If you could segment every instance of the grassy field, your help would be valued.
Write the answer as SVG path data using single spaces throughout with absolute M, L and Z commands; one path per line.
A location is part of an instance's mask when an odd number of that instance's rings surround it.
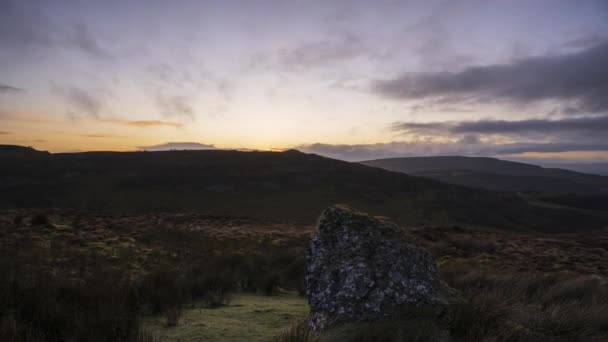
M 165 316 L 148 317 L 144 319 L 143 327 L 164 342 L 195 341 L 215 342 L 226 341 L 242 342 L 255 341 L 268 341 L 273 337 L 278 335 L 295 323 L 306 317 L 308 310 L 308 305 L 305 299 L 295 293 L 284 293 L 273 296 L 263 296 L 248 294 L 240 294 L 235 296 L 228 305 L 217 308 L 207 308 L 194 306 L 183 310 L 183 314 L 177 327 L 167 327 Z
M 311 341 L 315 339 L 292 339 L 288 336 L 310 333 L 296 327 L 308 310 L 302 291 L 306 249 L 315 227 L 252 219 L 203 215 L 190 213 L 114 215 L 68 210 L 7 210 L 0 213 L 0 340 L 9 342 L 76 341 L 98 342 L 227 341 L 256 341 L 271 340 L 288 331 L 289 335 L 276 341 Z M 442 280 L 459 292 L 462 300 L 450 307 L 445 317 L 412 318 L 403 316 L 394 322 L 337 327 L 318 336 L 321 341 L 384 341 L 388 342 L 439 341 L 448 334 L 457 342 L 522 341 L 607 341 L 608 334 L 608 231 L 579 234 L 550 234 L 513 232 L 452 225 L 447 226 L 404 227 L 403 233 L 411 243 L 426 247 L 436 259 Z

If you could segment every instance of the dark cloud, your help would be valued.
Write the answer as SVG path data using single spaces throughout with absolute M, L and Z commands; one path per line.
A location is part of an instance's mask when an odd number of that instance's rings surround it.
M 24 89 L 19 88 L 15 87 L 0 83 L 0 94 L 10 94 L 21 93 L 25 91 Z
M 490 145 L 488 152 L 500 155 L 509 154 L 517 154 L 529 152 L 560 152 L 583 151 L 608 151 L 608 142 L 603 142 L 560 142 L 538 143 L 522 143 L 498 144 Z
M 452 155 L 500 157 L 528 152 L 558 152 L 581 151 L 608 151 L 608 142 L 558 142 L 536 143 L 532 142 L 512 143 L 483 142 L 479 140 L 465 138 L 458 141 L 450 142 L 417 141 L 411 142 L 396 142 L 373 144 L 339 145 L 318 143 L 314 144 L 295 146 L 300 150 L 342 160 L 353 161 L 398 157 L 431 156 Z
M 0 2 L 0 44 L 13 49 L 17 49 L 30 46 L 51 45 L 54 39 L 50 33 L 55 30 L 48 28 L 53 26 L 45 16 L 44 16 L 33 6 L 25 1 L 16 1 L 4 0 Z
M 564 42 L 561 45 L 561 47 L 566 48 L 587 48 L 595 46 L 607 41 L 608 39 L 605 35 L 598 33 L 592 33 L 590 34 L 582 35 Z
M 8 135 L 12 133 L 5 131 L 0 131 L 0 135 Z
M 561 120 L 541 119 L 533 119 L 514 121 L 492 120 L 436 122 L 426 123 L 409 123 L 399 122 L 391 125 L 391 130 L 415 137 L 413 141 L 372 144 L 342 145 L 322 144 L 303 145 L 295 147 L 304 151 L 324 155 L 329 157 L 353 161 L 393 157 L 451 155 L 482 156 L 505 156 L 533 152 L 608 151 L 608 116 L 566 118 Z
M 74 110 L 78 113 L 69 115 L 76 116 L 79 114 L 86 114 L 98 118 L 103 107 L 103 103 L 99 95 L 90 91 L 76 87 L 64 87 L 54 84 L 53 84 L 51 88 L 53 92 L 62 97 L 70 106 Z
M 550 119 L 531 119 L 514 121 L 496 120 L 484 120 L 452 122 L 422 123 L 413 123 L 401 122 L 395 123 L 391 126 L 392 130 L 407 133 L 440 133 L 465 134 L 475 134 L 490 135 L 494 134 L 512 136 L 524 136 L 534 134 L 540 134 L 548 137 L 553 136 L 576 135 L 581 138 L 588 138 L 592 136 L 599 136 L 604 137 L 608 136 L 608 116 L 596 116 L 592 117 L 581 117 L 560 119 L 556 120 Z
M 459 72 L 439 72 L 407 74 L 394 79 L 376 81 L 371 89 L 382 96 L 400 99 L 423 99 L 427 98 L 444 101 L 453 102 L 466 100 L 485 101 L 504 101 L 522 104 L 542 100 L 554 100 L 567 101 L 580 111 L 597 113 L 608 110 L 608 41 L 577 53 L 521 59 L 511 64 L 471 67 Z
M 48 48 L 58 46 L 79 50 L 91 56 L 107 58 L 111 56 L 108 49 L 100 43 L 99 38 L 88 26 L 81 23 L 69 25 L 59 21 L 54 21 L 45 12 L 45 8 L 37 1 L 20 1 L 2 0 L 0 4 L 0 45 L 4 50 L 0 57 L 4 54 L 22 57 L 27 53 L 38 56 L 41 52 L 34 49 L 41 48 Z
M 217 148 L 213 145 L 203 144 L 195 142 L 170 142 L 162 144 L 147 146 L 138 146 L 137 149 L 144 151 L 157 151 L 178 150 L 212 150 Z

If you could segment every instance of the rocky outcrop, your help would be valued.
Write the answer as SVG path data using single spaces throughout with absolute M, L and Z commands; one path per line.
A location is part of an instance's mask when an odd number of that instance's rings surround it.
M 306 274 L 306 292 L 310 306 L 310 325 L 317 330 L 335 323 L 385 318 L 410 305 L 434 305 L 444 303 L 434 261 L 430 254 L 424 249 L 407 244 L 403 239 L 398 226 L 386 220 L 373 217 L 343 206 L 332 206 L 322 213 L 319 220 L 319 229 L 308 250 Z

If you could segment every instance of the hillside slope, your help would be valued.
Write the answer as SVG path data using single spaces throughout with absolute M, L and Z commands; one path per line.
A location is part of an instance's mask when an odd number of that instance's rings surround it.
M 0 207 L 63 207 L 112 212 L 191 211 L 217 215 L 244 216 L 308 223 L 313 223 L 321 210 L 334 203 L 344 203 L 377 215 L 388 216 L 401 223 L 414 224 L 469 224 L 521 230 L 528 229 L 547 231 L 579 231 L 608 226 L 606 217 L 587 214 L 580 211 L 532 206 L 517 196 L 445 184 L 434 180 L 409 176 L 359 164 L 340 161 L 295 151 L 277 152 L 199 151 L 139 152 L 94 152 L 63 154 L 50 154 L 33 151 L 19 154 L 5 153 L 0 150 Z
M 560 169 L 546 168 L 529 164 L 482 157 L 442 156 L 437 157 L 425 157 L 395 158 L 363 161 L 362 164 L 417 176 L 433 178 L 447 183 L 500 191 L 527 191 L 553 193 L 599 194 L 603 193 L 608 194 L 608 177 Z

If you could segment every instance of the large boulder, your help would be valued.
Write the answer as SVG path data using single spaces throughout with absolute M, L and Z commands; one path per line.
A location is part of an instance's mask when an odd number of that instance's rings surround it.
M 434 260 L 426 250 L 407 244 L 403 239 L 398 226 L 384 219 L 373 217 L 343 206 L 332 206 L 322 213 L 319 220 L 319 229 L 308 250 L 306 272 L 306 292 L 310 306 L 310 325 L 317 330 L 335 323 L 387 318 L 409 306 L 432 306 L 445 303 Z

